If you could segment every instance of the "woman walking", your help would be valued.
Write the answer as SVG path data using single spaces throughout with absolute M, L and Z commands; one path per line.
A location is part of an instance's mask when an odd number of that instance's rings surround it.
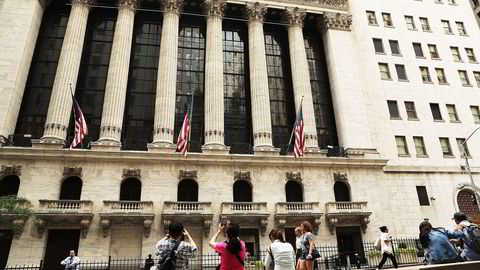
M 295 270 L 295 253 L 293 248 L 290 243 L 285 243 L 282 231 L 278 230 L 272 230 L 269 235 L 269 237 L 272 243 L 267 250 L 267 254 L 265 260 L 265 269 L 284 270 Z
M 218 230 L 214 235 L 208 244 L 221 256 L 220 270 L 244 270 L 245 248 L 245 243 L 239 239 L 239 226 L 231 223 L 226 226 L 221 223 L 219 226 Z M 225 231 L 227 238 L 227 242 L 216 242 L 218 235 Z
M 313 260 L 312 253 L 315 247 L 315 244 L 313 239 L 312 228 L 311 224 L 307 221 L 303 221 L 300 227 L 303 234 L 302 238 L 302 242 L 301 249 L 302 251 L 299 262 L 299 270 L 312 270 L 313 268 Z

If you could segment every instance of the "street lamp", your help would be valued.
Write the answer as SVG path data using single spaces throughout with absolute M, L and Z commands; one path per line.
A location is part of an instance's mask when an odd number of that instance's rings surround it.
M 475 184 L 474 181 L 470 168 L 467 153 L 466 155 L 465 145 L 468 140 L 473 136 L 476 131 L 480 130 L 480 127 L 477 127 L 460 145 L 463 152 L 463 155 L 465 159 L 467 172 L 469 175 L 475 198 L 477 204 L 477 208 L 478 206 L 480 211 L 480 202 L 479 197 L 477 193 L 477 189 Z

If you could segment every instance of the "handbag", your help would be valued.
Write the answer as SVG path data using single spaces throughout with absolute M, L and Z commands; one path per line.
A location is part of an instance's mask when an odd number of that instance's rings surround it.
M 316 250 L 316 246 L 314 246 L 311 254 L 312 258 L 313 259 L 317 259 L 321 257 L 321 256 L 317 249 Z

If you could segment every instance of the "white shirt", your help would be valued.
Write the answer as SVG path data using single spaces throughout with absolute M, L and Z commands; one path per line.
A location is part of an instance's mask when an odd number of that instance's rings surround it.
M 295 253 L 293 248 L 291 244 L 287 243 L 283 243 L 276 239 L 269 247 L 273 256 L 275 265 L 274 270 L 295 270 Z M 265 259 L 265 263 L 266 269 L 269 269 L 270 263 L 273 261 L 268 251 Z
M 69 256 L 61 262 L 61 265 L 65 265 L 65 269 L 71 270 L 69 269 L 75 270 L 79 270 L 79 265 L 81 261 L 79 257 L 75 256 L 71 257 L 72 256 Z
M 300 237 L 296 237 L 296 249 L 299 250 L 301 249 L 302 241 L 302 236 L 298 236 Z
M 393 254 L 393 252 L 391 240 L 391 236 L 387 233 L 382 233 L 380 237 L 381 243 L 381 248 L 382 254 L 384 253 Z M 390 242 L 386 243 L 385 242 L 386 240 L 390 240 Z

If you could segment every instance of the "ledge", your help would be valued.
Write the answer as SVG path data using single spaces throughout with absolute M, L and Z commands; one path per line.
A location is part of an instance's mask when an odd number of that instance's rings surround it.
M 229 3 L 245 5 L 245 3 L 254 2 L 259 2 L 268 6 L 267 7 L 284 9 L 286 7 L 296 7 L 304 9 L 307 9 L 308 12 L 319 13 L 323 13 L 323 11 L 331 11 L 331 10 L 347 12 L 349 4 L 348 5 L 348 0 L 327 1 L 325 0 L 277 0 L 273 1 L 267 0 L 260 1 L 256 0 L 228 0 L 225 2 Z

